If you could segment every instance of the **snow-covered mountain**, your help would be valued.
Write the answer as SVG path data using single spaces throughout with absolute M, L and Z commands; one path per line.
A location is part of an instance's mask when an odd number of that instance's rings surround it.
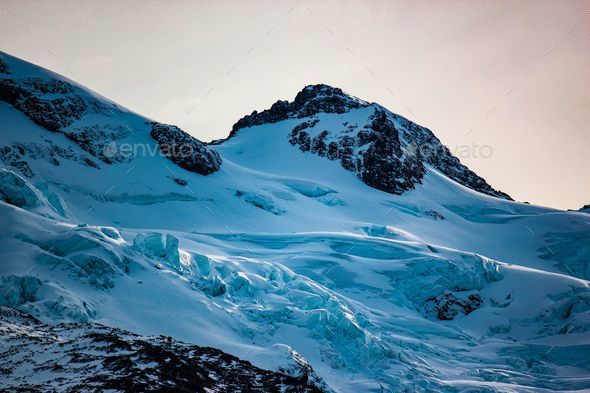
M 32 335 L 70 335 L 69 341 L 100 324 L 146 336 L 165 335 L 190 344 L 217 348 L 263 369 L 301 379 L 303 374 L 315 386 L 330 391 L 572 391 L 590 388 L 590 216 L 515 202 L 459 162 L 432 132 L 375 104 L 369 103 L 326 85 L 307 86 L 291 102 L 279 101 L 268 110 L 251 114 L 237 121 L 227 139 L 204 144 L 175 126 L 161 124 L 129 111 L 66 78 L 2 53 L 0 57 L 0 162 L 0 214 L 4 224 L 0 228 L 0 304 L 26 312 L 44 322 L 17 329 L 27 343 Z M 56 377 L 54 373 L 38 374 L 2 369 L 6 382 L 39 385 Z M 51 349 L 23 345 L 39 365 Z M 18 348 L 4 340 L 2 352 Z M 127 341 L 132 333 L 116 330 Z M 52 328 L 56 322 L 77 323 Z

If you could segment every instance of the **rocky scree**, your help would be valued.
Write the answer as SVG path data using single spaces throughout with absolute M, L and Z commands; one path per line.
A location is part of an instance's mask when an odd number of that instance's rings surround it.
M 57 131 L 71 124 L 76 120 L 82 117 L 87 110 L 87 106 L 83 98 L 75 94 L 73 86 L 63 81 L 53 79 L 29 78 L 17 80 L 3 77 L 0 81 L 0 101 L 6 102 L 22 112 L 37 124 L 51 131 Z

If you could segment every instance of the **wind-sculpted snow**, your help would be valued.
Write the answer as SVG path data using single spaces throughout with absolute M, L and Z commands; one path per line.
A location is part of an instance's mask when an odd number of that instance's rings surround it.
M 235 195 L 251 205 L 275 215 L 283 215 L 284 211 L 276 207 L 271 197 L 255 193 L 250 192 L 246 192 L 239 190 L 237 190 Z
M 125 321 L 142 311 L 129 308 L 136 301 L 159 305 L 161 295 L 173 302 L 174 322 L 167 321 L 168 307 L 149 307 L 149 321 L 140 331 L 149 334 L 163 332 L 171 323 L 189 328 L 180 337 L 196 339 L 207 330 L 208 344 L 224 348 L 229 337 L 239 337 L 245 347 L 229 346 L 239 354 L 268 367 L 269 359 L 284 359 L 285 344 L 299 353 L 298 370 L 305 375 L 308 361 L 334 384 L 333 376 L 368 372 L 369 377 L 358 389 L 374 389 L 373 379 L 395 391 L 408 384 L 415 390 L 452 391 L 456 388 L 484 388 L 491 372 L 505 374 L 503 382 L 526 390 L 527 385 L 552 389 L 564 382 L 577 389 L 589 382 L 584 378 L 572 380 L 559 376 L 560 369 L 570 362 L 582 376 L 589 366 L 580 359 L 572 360 L 573 353 L 588 352 L 588 346 L 559 346 L 543 356 L 554 345 L 540 338 L 566 336 L 571 328 L 579 334 L 589 331 L 590 292 L 586 283 L 562 276 L 513 267 L 473 254 L 467 254 L 415 241 L 409 233 L 370 226 L 364 235 L 325 233 L 265 235 L 239 234 L 196 235 L 132 231 L 126 234 L 110 227 L 72 226 L 44 218 L 31 227 L 30 213 L 4 204 L 1 213 L 11 221 L 10 232 L 2 234 L 8 243 L 33 245 L 25 259 L 34 268 L 24 276 L 17 266 L 2 265 L 2 292 L 11 292 L 1 304 L 22 309 L 42 319 L 80 321 L 104 320 L 128 326 Z M 533 282 L 546 275 L 543 288 L 534 295 L 517 282 Z M 459 344 L 476 341 L 490 350 L 464 348 L 460 353 L 453 350 Z M 280 362 L 275 370 L 287 373 L 293 366 Z M 214 335 L 202 325 L 215 324 L 221 336 Z M 207 320 L 199 318 L 201 305 L 207 305 Z M 531 309 L 530 302 L 546 304 L 543 309 Z M 213 256 L 203 252 L 214 245 L 217 252 Z M 10 251 L 5 250 L 1 260 L 11 260 Z M 501 355 L 501 362 L 490 356 L 491 350 Z M 530 343 L 521 342 L 525 336 L 535 340 Z M 527 374 L 530 367 L 542 374 Z M 475 374 L 470 364 L 479 364 Z M 523 345 L 532 348 L 529 352 L 522 350 Z M 453 372 L 443 366 L 453 364 Z M 115 316 L 124 312 L 124 320 Z M 299 339 L 291 340 L 295 331 Z M 223 328 L 229 317 L 232 322 Z
M 21 208 L 32 209 L 45 205 L 45 206 L 50 205 L 42 193 L 24 179 L 14 172 L 4 169 L 0 170 L 0 197 L 2 201 Z
M 590 280 L 590 228 L 576 233 L 548 233 L 546 237 L 546 245 L 539 248 L 540 257 L 550 261 L 554 261 L 559 270 L 567 274 L 584 279 Z

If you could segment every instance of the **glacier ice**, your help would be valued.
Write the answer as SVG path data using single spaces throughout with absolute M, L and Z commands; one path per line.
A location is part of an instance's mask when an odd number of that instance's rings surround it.
M 29 182 L 15 172 L 5 169 L 0 169 L 0 200 L 15 206 L 29 210 L 34 210 L 38 208 L 44 207 L 48 208 L 52 206 L 42 192 L 40 191 Z
M 140 233 L 135 236 L 133 240 L 133 246 L 142 253 L 150 258 L 154 258 L 165 263 L 170 267 L 177 270 L 181 269 L 180 253 L 178 248 L 179 242 L 178 238 L 170 234 L 159 233 L 155 232 L 148 232 L 146 233 Z

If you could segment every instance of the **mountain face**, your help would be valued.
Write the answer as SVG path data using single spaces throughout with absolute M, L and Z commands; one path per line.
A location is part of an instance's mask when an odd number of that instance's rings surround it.
M 277 101 L 271 108 L 260 113 L 255 111 L 239 120 L 233 127 L 229 137 L 233 137 L 240 129 L 292 119 L 308 119 L 296 125 L 290 133 L 289 142 L 299 147 L 301 151 L 339 161 L 343 168 L 355 173 L 365 184 L 380 190 L 395 194 L 414 189 L 416 184 L 421 184 L 426 171 L 425 165 L 431 165 L 452 179 L 465 186 L 489 195 L 510 199 L 508 195 L 500 191 L 495 190 L 480 177 L 463 165 L 434 135 L 431 131 L 387 110 L 376 104 L 371 104 L 346 94 L 341 89 L 323 85 L 308 86 L 298 93 L 293 102 Z M 316 115 L 320 113 L 342 114 L 358 108 L 370 108 L 374 112 L 361 124 L 345 121 L 335 129 L 325 130 Z
M 176 126 L 162 124 L 129 111 L 70 80 L 0 52 L 0 230 L 0 307 L 2 346 L 1 389 L 60 390 L 61 383 L 75 389 L 148 390 L 148 385 L 160 390 L 267 391 L 370 391 L 581 391 L 590 387 L 590 258 L 590 217 L 584 212 L 566 212 L 512 201 L 459 162 L 431 131 L 385 109 L 325 85 L 307 86 L 291 101 L 278 101 L 268 110 L 246 116 L 235 124 L 227 139 L 205 144 Z

